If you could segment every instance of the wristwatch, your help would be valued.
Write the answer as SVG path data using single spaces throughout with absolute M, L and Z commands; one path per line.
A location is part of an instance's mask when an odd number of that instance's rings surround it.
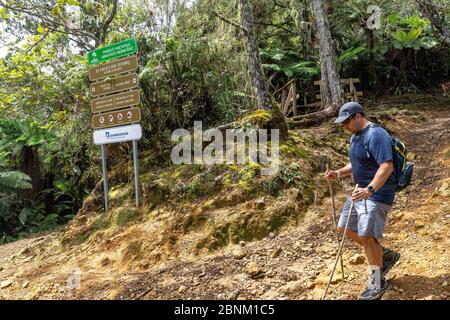
M 373 186 L 369 185 L 367 188 L 368 191 L 372 193 L 372 196 L 375 192 L 375 190 Z

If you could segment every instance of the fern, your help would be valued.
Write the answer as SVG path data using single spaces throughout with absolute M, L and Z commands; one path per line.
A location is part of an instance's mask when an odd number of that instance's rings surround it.
M 11 171 L 7 172 L 0 172 L 0 192 L 4 193 L 13 192 L 19 190 L 24 190 L 32 188 L 31 179 L 29 176 L 21 172 L 15 171 Z

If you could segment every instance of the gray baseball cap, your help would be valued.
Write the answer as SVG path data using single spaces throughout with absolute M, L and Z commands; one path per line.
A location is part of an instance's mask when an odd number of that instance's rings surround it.
M 343 122 L 349 117 L 354 114 L 360 113 L 364 112 L 363 108 L 359 103 L 355 102 L 347 102 L 340 108 L 338 118 L 333 122 L 338 124 Z

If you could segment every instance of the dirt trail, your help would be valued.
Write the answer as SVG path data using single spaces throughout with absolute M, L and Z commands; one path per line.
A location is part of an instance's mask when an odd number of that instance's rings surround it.
M 317 299 L 321 297 L 328 277 L 328 271 L 334 262 L 336 244 L 329 217 L 330 203 L 327 198 L 323 203 L 310 207 L 299 226 L 287 228 L 282 232 L 258 241 L 229 246 L 208 256 L 169 260 L 144 271 L 115 268 L 100 255 L 86 256 L 83 246 L 64 251 L 56 233 L 0 246 L 0 299 L 108 299 L 112 298 L 131 299 Z M 423 112 L 424 121 L 415 123 L 403 117 L 395 120 L 395 134 L 400 136 L 416 156 L 413 183 L 406 193 L 400 193 L 388 217 L 383 244 L 400 252 L 401 259 L 388 275 L 392 286 L 382 299 L 450 299 L 450 256 L 449 252 L 450 204 L 450 110 L 437 112 Z M 338 271 L 329 292 L 328 299 L 356 299 L 366 284 L 366 265 L 360 248 L 347 240 L 344 250 L 345 272 L 346 278 L 343 284 Z M 67 283 L 76 279 L 77 272 L 81 272 L 81 289 L 71 289 Z M 339 210 L 346 194 L 340 192 L 336 197 Z M 351 191 L 350 181 L 344 181 L 345 190 Z

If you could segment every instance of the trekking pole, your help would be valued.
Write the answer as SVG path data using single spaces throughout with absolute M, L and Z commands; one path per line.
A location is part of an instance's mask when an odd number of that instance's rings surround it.
M 332 220 L 337 243 L 339 249 L 339 247 L 340 239 L 337 231 L 337 227 L 336 210 L 335 204 L 334 195 L 332 187 L 331 182 L 327 179 L 329 189 L 331 198 L 332 200 L 332 207 L 331 216 Z M 340 260 L 341 270 L 342 276 L 342 280 L 344 283 L 344 267 L 343 262 L 342 255 L 341 253 Z M 326 166 L 326 170 L 329 171 L 329 165 L 327 162 Z
M 354 203 L 352 199 L 350 209 L 348 213 L 346 222 L 342 239 L 339 248 L 335 263 L 332 270 L 330 277 L 328 282 L 321 300 L 324 300 L 333 277 L 335 269 L 336 269 L 337 263 L 341 254 L 342 249 L 344 244 L 346 232 L 347 230 L 351 214 L 353 209 Z M 355 189 L 355 191 L 358 187 L 358 184 L 356 184 Z

